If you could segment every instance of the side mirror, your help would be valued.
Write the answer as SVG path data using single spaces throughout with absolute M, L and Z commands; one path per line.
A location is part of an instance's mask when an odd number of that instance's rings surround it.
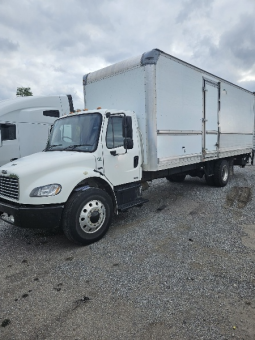
M 133 139 L 129 138 L 125 138 L 124 141 L 124 147 L 126 150 L 129 149 L 133 149 L 134 143 L 133 144 Z
M 122 122 L 122 134 L 124 138 L 127 138 L 132 139 L 132 117 L 130 116 L 124 116 Z

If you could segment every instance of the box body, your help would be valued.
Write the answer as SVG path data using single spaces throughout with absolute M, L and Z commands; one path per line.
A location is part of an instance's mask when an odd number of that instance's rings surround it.
M 231 83 L 165 53 L 159 50 L 153 50 L 138 57 L 121 62 L 84 76 L 84 92 L 85 108 L 94 109 L 99 106 L 107 109 L 132 110 L 136 113 L 142 138 L 143 150 L 143 171 L 154 171 L 221 158 L 228 157 L 251 152 L 253 143 L 254 121 L 254 94 Z

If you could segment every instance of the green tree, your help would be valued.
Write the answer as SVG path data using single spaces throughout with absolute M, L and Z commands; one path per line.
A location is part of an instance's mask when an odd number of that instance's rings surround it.
M 33 96 L 33 92 L 32 94 L 31 89 L 30 87 L 18 87 L 17 89 L 16 96 L 22 97 L 27 96 Z

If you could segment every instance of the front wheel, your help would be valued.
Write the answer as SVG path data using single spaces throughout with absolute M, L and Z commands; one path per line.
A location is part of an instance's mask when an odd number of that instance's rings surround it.
M 80 191 L 73 193 L 66 204 L 63 215 L 63 230 L 67 238 L 71 241 L 78 244 L 83 245 L 89 244 L 97 241 L 105 235 L 109 228 L 113 212 L 113 205 L 110 196 L 103 190 L 95 188 L 90 188 L 84 191 Z

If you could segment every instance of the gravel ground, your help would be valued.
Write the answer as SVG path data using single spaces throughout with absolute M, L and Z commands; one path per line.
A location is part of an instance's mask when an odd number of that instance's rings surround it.
M 141 208 L 135 208 L 114 218 L 113 223 L 108 233 L 101 241 L 86 247 L 78 247 L 70 243 L 64 235 L 19 229 L 0 222 L 1 275 L 0 280 L 1 291 L 0 302 L 0 339 L 50 340 L 67 339 L 77 340 L 92 339 L 173 339 L 181 340 L 192 339 L 255 339 L 255 205 L 254 192 L 255 167 L 248 166 L 244 169 L 237 168 L 229 184 L 224 188 L 208 187 L 203 179 L 189 177 L 182 183 L 171 183 L 164 179 L 154 181 L 143 195 L 151 200 Z

